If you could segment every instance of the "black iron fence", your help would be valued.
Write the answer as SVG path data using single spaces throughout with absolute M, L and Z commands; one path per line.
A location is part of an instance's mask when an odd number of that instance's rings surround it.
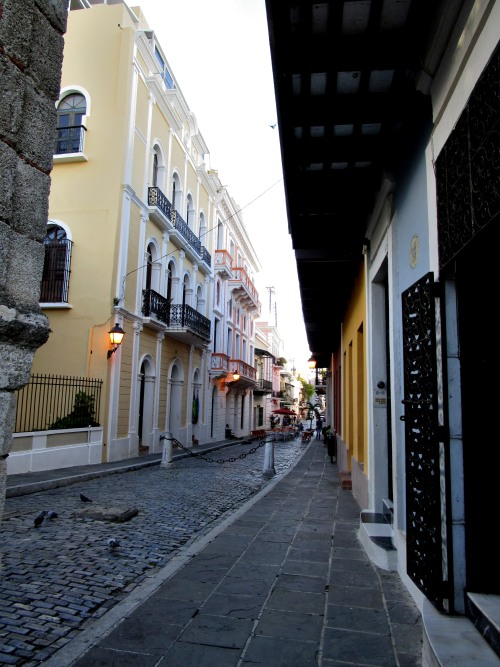
M 15 433 L 70 428 L 85 428 L 89 426 L 99 426 L 99 418 L 102 380 L 93 378 L 63 376 L 39 374 L 33 374 L 27 384 L 17 392 L 16 420 L 15 427 Z

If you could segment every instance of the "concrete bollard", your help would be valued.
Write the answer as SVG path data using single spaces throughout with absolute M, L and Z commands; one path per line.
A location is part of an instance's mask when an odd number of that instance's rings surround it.
M 270 441 L 266 441 L 265 445 L 264 460 L 264 467 L 263 474 L 267 477 L 273 477 L 276 473 L 274 465 L 274 440 Z
M 163 452 L 162 456 L 161 467 L 166 467 L 171 464 L 173 460 L 172 447 L 172 436 L 171 432 L 167 431 L 160 436 L 160 440 L 163 440 Z

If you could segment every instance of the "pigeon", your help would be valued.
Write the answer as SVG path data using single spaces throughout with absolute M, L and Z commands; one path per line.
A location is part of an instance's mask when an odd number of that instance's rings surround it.
M 52 519 L 57 518 L 58 514 L 54 511 L 46 511 L 45 513 L 45 517 L 48 519 Z
M 120 544 L 118 540 L 116 538 L 112 537 L 107 540 L 107 543 L 110 548 L 110 549 L 114 549 L 120 546 Z
M 83 494 L 80 494 L 80 498 L 82 502 L 88 503 L 89 502 L 93 502 L 92 500 Z
M 42 511 L 34 520 L 34 526 L 37 528 L 41 526 L 44 520 L 45 514 L 46 514 L 45 511 Z

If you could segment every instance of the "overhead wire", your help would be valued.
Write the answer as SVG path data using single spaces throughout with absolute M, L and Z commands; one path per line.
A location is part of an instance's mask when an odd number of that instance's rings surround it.
M 253 199 L 226 218 L 220 221 L 215 225 L 208 229 L 201 235 L 198 238 L 200 239 L 211 232 L 218 227 L 218 225 L 226 222 L 254 203 L 263 196 L 270 190 L 283 180 L 283 177 L 282 177 L 268 187 Z M 125 282 L 128 276 L 150 265 L 156 264 L 180 251 L 181 249 L 178 248 L 165 254 L 151 262 L 148 262 L 130 271 L 123 277 L 121 295 L 116 301 L 115 305 L 123 301 L 125 294 Z

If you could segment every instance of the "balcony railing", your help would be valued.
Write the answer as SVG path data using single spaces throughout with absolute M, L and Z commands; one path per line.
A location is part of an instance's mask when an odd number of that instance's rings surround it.
M 261 304 L 258 298 L 258 292 L 246 271 L 240 267 L 235 267 L 233 270 L 233 279 L 230 280 L 230 285 L 234 285 L 234 295 L 248 308 L 259 314 L 261 310 Z
M 172 218 L 174 226 L 193 249 L 200 257 L 201 253 L 201 242 L 194 232 L 192 231 L 177 210 L 174 210 Z
M 229 373 L 229 356 L 223 353 L 212 353 L 211 360 L 211 371 L 214 373 Z
M 182 237 L 201 259 L 204 262 L 211 267 L 211 256 L 207 249 L 202 245 L 200 240 L 184 220 L 178 211 L 172 208 L 172 204 L 160 189 L 157 186 L 148 188 L 148 206 L 158 208 L 161 212 L 179 233 Z
M 153 290 L 143 290 L 143 303 L 142 312 L 145 317 L 153 317 L 167 326 L 169 330 L 187 330 L 207 340 L 210 340 L 210 320 L 188 305 L 178 304 L 170 305 L 167 299 Z
M 58 155 L 72 153 L 82 153 L 84 144 L 84 134 L 86 130 L 85 126 L 81 125 L 57 128 L 56 142 L 54 155 Z
M 161 190 L 157 186 L 153 187 L 148 187 L 148 206 L 154 206 L 158 208 L 169 221 L 171 221 L 172 213 L 172 207 L 171 203 Z
M 239 372 L 240 377 L 249 379 L 255 382 L 256 378 L 256 368 L 241 360 L 237 359 L 230 359 L 229 366 L 232 372 Z
M 232 278 L 232 259 L 230 254 L 227 250 L 223 249 L 219 249 L 215 251 L 214 269 L 222 276 L 228 278 Z
M 269 381 L 264 379 L 258 379 L 255 387 L 254 390 L 255 393 L 267 393 L 271 394 L 272 392 L 272 382 Z
M 210 268 L 211 266 L 211 255 L 208 251 L 203 245 L 201 248 L 201 258 Z

